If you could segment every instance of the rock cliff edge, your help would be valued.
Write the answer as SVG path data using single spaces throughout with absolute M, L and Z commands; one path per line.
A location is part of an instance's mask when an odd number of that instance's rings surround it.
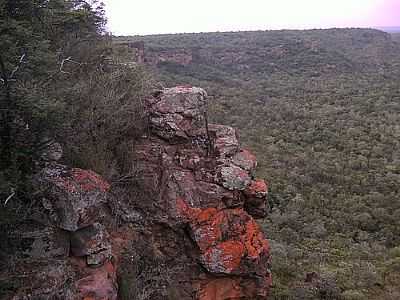
M 135 171 L 130 194 L 116 184 L 110 184 L 92 171 L 71 168 L 55 163 L 50 164 L 38 174 L 36 181 L 42 196 L 42 203 L 46 224 L 26 225 L 33 230 L 27 230 L 25 248 L 20 250 L 24 261 L 13 274 L 28 274 L 24 278 L 29 286 L 27 290 L 22 289 L 13 299 L 66 299 L 107 300 L 122 299 L 122 289 L 133 289 L 132 282 L 121 277 L 130 275 L 120 271 L 127 267 L 127 257 L 131 258 L 130 264 L 135 265 L 140 273 L 144 260 L 162 269 L 158 272 L 166 274 L 165 285 L 149 294 L 147 299 L 199 299 L 204 300 L 267 299 L 271 281 L 269 244 L 254 218 L 266 217 L 268 185 L 262 180 L 254 178 L 253 172 L 257 164 L 255 157 L 250 151 L 240 148 L 235 129 L 222 125 L 208 124 L 206 117 L 207 95 L 203 89 L 193 87 L 181 86 L 160 91 L 148 101 L 149 129 L 148 134 L 136 142 L 131 160 Z

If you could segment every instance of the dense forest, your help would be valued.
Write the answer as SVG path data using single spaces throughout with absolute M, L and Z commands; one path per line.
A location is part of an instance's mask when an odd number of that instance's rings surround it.
M 400 51 L 399 36 L 371 29 L 331 29 L 326 30 L 183 34 L 130 37 L 115 37 L 114 42 L 124 60 L 130 61 L 134 55 L 124 45 L 143 40 L 146 54 L 154 56 L 158 53 L 189 53 L 191 60 L 180 63 L 179 58 L 159 60 L 152 68 L 165 85 L 188 84 L 204 87 L 213 99 L 210 108 L 212 121 L 231 125 L 239 129 L 240 138 L 257 155 L 259 175 L 267 179 L 270 185 L 270 214 L 262 223 L 272 243 L 274 285 L 272 299 L 399 299 L 398 281 L 400 277 L 400 203 L 399 199 L 400 173 L 399 139 L 400 135 Z M 321 281 L 321 288 L 306 295 L 302 287 L 307 274 L 317 273 Z

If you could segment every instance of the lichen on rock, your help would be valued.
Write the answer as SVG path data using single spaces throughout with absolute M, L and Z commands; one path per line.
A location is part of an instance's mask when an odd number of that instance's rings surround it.
M 41 299 L 56 299 L 115 300 L 118 296 L 117 272 L 124 260 L 138 265 L 143 264 L 140 257 L 151 257 L 148 261 L 157 271 L 162 266 L 172 271 L 163 280 L 168 283 L 152 291 L 155 299 L 162 298 L 173 291 L 181 299 L 221 300 L 246 299 L 267 299 L 271 281 L 269 245 L 260 227 L 253 217 L 264 217 L 267 211 L 266 199 L 268 192 L 267 183 L 252 176 L 257 163 L 255 157 L 250 151 L 241 148 L 235 130 L 228 126 L 209 124 L 206 119 L 207 95 L 203 89 L 187 86 L 161 90 L 155 97 L 148 99 L 147 104 L 150 126 L 150 134 L 136 141 L 132 161 L 138 175 L 138 181 L 133 188 L 141 190 L 136 199 L 113 187 L 99 175 L 91 171 L 68 167 L 55 163 L 49 163 L 36 177 L 37 186 L 43 197 L 42 204 L 46 211 L 54 234 L 63 231 L 70 249 L 64 249 L 57 236 L 45 243 L 32 245 L 34 252 L 44 246 L 57 247 L 51 252 L 57 262 L 53 269 L 50 260 L 41 270 L 49 270 L 48 275 L 41 274 L 32 293 Z M 28 297 L 25 291 L 21 291 L 14 299 L 37 299 Z M 114 221 L 115 217 L 120 219 L 117 227 Z M 122 272 L 119 276 L 133 276 Z M 52 282 L 51 288 L 44 281 Z M 37 241 L 42 242 L 40 234 Z M 129 260 L 124 259 L 123 255 L 128 256 Z M 145 280 L 138 277 L 133 280 Z

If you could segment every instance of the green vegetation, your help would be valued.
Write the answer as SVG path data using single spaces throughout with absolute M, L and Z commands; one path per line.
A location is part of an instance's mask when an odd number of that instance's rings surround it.
M 107 176 L 111 165 L 121 165 L 118 154 L 126 140 L 133 139 L 144 131 L 145 123 L 142 103 L 146 93 L 151 93 L 154 82 L 145 70 L 138 66 L 129 66 L 122 64 L 115 58 L 110 38 L 104 31 L 105 21 L 103 7 L 99 1 L 68 0 L 44 1 L 21 0 L 17 1 L 0 0 L 0 30 L 1 34 L 0 55 L 1 94 L 0 109 L 0 199 L 7 199 L 9 195 L 15 194 L 14 199 L 29 198 L 29 178 L 40 160 L 41 153 L 54 141 L 62 142 L 67 162 L 93 169 Z
M 273 299 L 400 299 L 398 248 L 400 244 L 400 204 L 399 200 L 400 174 L 400 158 L 398 150 L 400 146 L 400 44 L 388 34 L 373 29 L 331 29 L 325 30 L 187 34 L 115 38 L 115 44 L 122 44 L 129 41 L 144 41 L 147 53 L 157 54 L 157 52 L 184 48 L 192 51 L 193 62 L 185 66 L 173 61 L 165 61 L 158 64 L 156 69 L 165 85 L 192 84 L 206 88 L 212 98 L 211 113 L 213 121 L 233 126 L 239 129 L 241 141 L 256 153 L 259 162 L 258 175 L 267 179 L 270 185 L 271 214 L 262 223 L 272 243 L 274 284 Z M 325 284 L 318 294 L 300 296 L 299 287 L 308 272 L 316 272 Z
M 0 0 L 0 241 L 0 269 L 5 272 L 12 262 L 6 260 L 14 254 L 8 242 L 8 234 L 21 223 L 26 222 L 40 209 L 31 185 L 31 176 L 47 162 L 41 155 L 55 142 L 61 143 L 64 151 L 64 163 L 97 171 L 112 181 L 131 171 L 125 161 L 130 154 L 136 137 L 142 134 L 146 127 L 143 111 L 143 98 L 153 89 L 154 79 L 140 66 L 121 64 L 115 56 L 110 38 L 104 30 L 105 20 L 103 6 L 100 1 L 66 0 Z M 1 300 L 18 287 L 18 280 L 10 277 L 3 278 L 4 273 L 0 272 L 0 296 Z

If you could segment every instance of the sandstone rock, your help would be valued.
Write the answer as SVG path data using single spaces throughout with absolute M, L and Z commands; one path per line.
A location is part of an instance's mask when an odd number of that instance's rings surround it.
M 43 190 L 44 197 L 43 200 L 43 206 L 49 210 L 50 217 L 55 224 L 60 228 L 69 231 L 75 231 L 91 224 L 100 218 L 102 208 L 106 202 L 107 198 L 107 192 L 110 188 L 109 184 L 98 175 L 91 171 L 74 168 L 70 169 L 62 165 L 50 165 L 43 170 L 37 177 L 37 181 Z
M 268 270 L 269 258 L 269 246 L 256 222 L 242 209 L 229 209 L 219 210 L 214 208 L 200 209 L 191 207 L 182 199 L 178 199 L 177 205 L 179 208 L 183 217 L 187 218 L 193 238 L 200 250 L 202 264 L 208 271 L 214 274 L 222 273 L 226 274 L 245 275 L 251 272 L 263 277 L 270 275 Z
M 234 155 L 232 159 L 232 163 L 248 172 L 252 171 L 256 168 L 257 164 L 256 157 L 249 151 L 245 149 L 242 149 Z
M 160 137 L 171 142 L 187 141 L 192 134 L 192 132 L 204 125 L 204 112 L 206 103 L 205 99 L 206 93 L 203 89 L 192 87 L 186 87 L 182 86 L 163 90 L 158 101 L 152 104 L 150 111 L 150 124 L 155 134 Z
M 244 170 L 234 165 L 231 164 L 226 166 L 222 166 L 219 171 L 219 179 L 223 187 L 224 187 L 230 190 L 243 190 L 250 184 L 251 178 L 249 174 Z
M 111 248 L 110 237 L 106 229 L 101 223 L 95 223 L 87 227 L 81 229 L 75 232 L 71 233 L 71 251 L 74 256 L 87 256 L 87 265 L 99 265 L 103 263 L 111 257 Z
M 210 124 L 209 127 L 209 131 L 212 141 L 213 149 L 216 155 L 222 158 L 228 157 L 233 155 L 238 152 L 239 148 L 239 143 L 237 139 L 236 131 L 231 127 L 222 125 Z
M 149 108 L 152 118 L 152 135 L 136 145 L 137 164 L 145 193 L 149 198 L 136 204 L 151 211 L 150 218 L 166 227 L 152 228 L 149 234 L 152 238 L 158 236 L 157 240 L 151 241 L 151 252 L 168 265 L 180 264 L 184 261 L 185 269 L 175 276 L 174 282 L 179 282 L 176 288 L 180 290 L 188 285 L 193 288 L 185 294 L 190 295 L 196 294 L 196 299 L 218 300 L 237 299 L 266 299 L 271 282 L 269 245 L 259 226 L 247 212 L 256 216 L 266 215 L 266 205 L 267 187 L 264 181 L 252 179 L 252 173 L 257 165 L 255 157 L 247 150 L 240 148 L 235 129 L 228 126 L 210 124 L 206 130 L 202 112 L 206 95 L 191 87 L 180 87 L 172 89 L 164 90 Z M 183 235 L 189 234 L 191 241 L 178 239 L 178 234 Z M 176 233 L 166 234 L 168 228 Z
M 39 220 L 22 223 L 12 230 L 7 242 L 15 245 L 14 259 L 18 260 L 10 276 L 16 276 L 21 287 L 15 295 L 14 300 L 36 299 L 55 300 L 72 300 L 81 299 L 114 300 L 117 296 L 116 272 L 109 260 L 111 256 L 111 240 L 104 225 L 96 222 L 106 212 L 105 207 L 108 191 L 110 187 L 108 183 L 94 172 L 85 170 L 68 168 L 62 165 L 49 163 L 36 177 L 35 181 L 44 198 L 42 204 L 48 210 L 49 218 L 43 217 L 39 210 L 35 218 Z M 74 258 L 69 255 L 84 256 L 77 265 L 78 258 Z M 87 265 L 102 265 L 101 267 L 92 268 Z
M 198 289 L 199 291 L 197 296 L 199 300 L 222 300 L 251 299 L 266 299 L 268 295 L 267 291 L 272 284 L 271 277 L 266 278 L 259 278 L 258 280 L 254 280 L 237 277 L 211 277 L 201 282 Z
M 267 215 L 268 207 L 266 199 L 268 192 L 268 187 L 264 180 L 257 179 L 259 180 L 252 180 L 250 184 L 246 188 L 244 191 L 245 197 L 245 208 L 248 213 L 257 218 L 263 218 Z
M 116 272 L 114 267 L 111 262 L 107 262 L 104 266 L 97 268 L 92 269 L 83 277 L 75 282 L 74 286 L 77 292 L 75 299 L 89 300 L 116 300 L 118 296 L 118 286 L 116 280 Z

